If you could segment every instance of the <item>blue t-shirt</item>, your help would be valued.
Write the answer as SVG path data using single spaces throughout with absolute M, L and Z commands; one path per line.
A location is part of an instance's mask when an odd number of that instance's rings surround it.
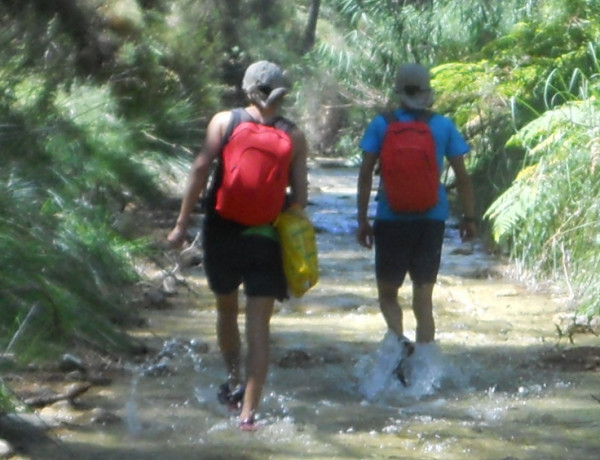
M 442 171 L 444 158 L 463 155 L 469 151 L 469 147 L 451 119 L 439 114 L 433 114 L 428 123 L 435 141 L 436 155 L 439 171 Z M 398 213 L 393 211 L 388 204 L 386 194 L 382 192 L 384 185 L 381 180 L 377 196 L 376 219 L 381 220 L 409 220 L 426 218 L 428 219 L 445 221 L 449 215 L 449 206 L 444 186 L 440 182 L 439 186 L 438 203 L 425 213 L 414 214 L 408 213 Z M 382 115 L 378 115 L 368 125 L 360 142 L 359 147 L 367 154 L 379 155 L 381 150 L 387 123 Z M 402 109 L 398 109 L 394 112 L 398 121 L 415 121 L 415 115 Z

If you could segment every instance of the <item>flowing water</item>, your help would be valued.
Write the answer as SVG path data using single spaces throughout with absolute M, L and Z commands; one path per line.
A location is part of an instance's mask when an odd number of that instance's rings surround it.
M 216 391 L 225 378 L 214 332 L 216 314 L 200 266 L 181 273 L 188 286 L 180 286 L 173 309 L 149 311 L 146 338 L 160 350 L 146 363 L 134 365 L 111 385 L 97 390 L 88 398 L 118 414 L 122 422 L 84 429 L 63 429 L 57 433 L 62 445 L 77 458 L 125 459 L 340 459 L 557 459 L 600 459 L 600 403 L 600 372 L 570 372 L 559 366 L 544 365 L 543 355 L 557 346 L 556 318 L 568 314 L 565 301 L 546 293 L 535 293 L 501 276 L 504 269 L 477 244 L 461 244 L 449 224 L 439 279 L 434 294 L 437 343 L 417 348 L 410 360 L 408 388 L 384 371 L 383 358 L 398 352 L 385 340 L 385 326 L 376 302 L 372 252 L 359 247 L 354 240 L 356 170 L 351 168 L 327 169 L 311 168 L 311 204 L 308 209 L 317 229 L 321 271 L 319 284 L 304 297 L 278 304 L 272 323 L 271 365 L 256 433 L 239 432 L 234 414 L 216 402 Z M 405 308 L 405 328 L 408 338 L 414 338 L 414 321 L 410 308 Z M 403 305 L 410 305 L 410 284 L 403 286 L 400 295 Z M 585 336 L 588 345 L 600 345 L 596 337 Z

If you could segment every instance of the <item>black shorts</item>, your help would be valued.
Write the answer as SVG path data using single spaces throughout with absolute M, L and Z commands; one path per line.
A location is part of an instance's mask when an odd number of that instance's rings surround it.
M 444 221 L 424 219 L 409 221 L 388 221 L 376 220 L 374 224 L 375 252 L 375 267 L 377 280 L 401 286 L 408 272 L 413 283 L 419 285 L 436 282 L 439 269 L 445 226 Z
M 210 288 L 214 293 L 223 295 L 233 292 L 243 283 L 245 295 L 255 297 L 273 297 L 279 300 L 287 298 L 287 282 L 283 271 L 281 247 L 277 240 L 267 236 L 245 232 L 247 228 L 216 216 L 205 219 L 203 237 L 204 265 L 208 283 Z

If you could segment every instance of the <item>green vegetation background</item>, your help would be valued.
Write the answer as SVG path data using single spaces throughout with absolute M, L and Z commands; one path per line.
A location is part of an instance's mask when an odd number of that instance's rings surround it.
M 53 356 L 78 342 L 106 352 L 133 350 L 135 342 L 124 330 L 135 312 L 129 288 L 141 281 L 140 261 L 153 254 L 151 242 L 126 230 L 119 220 L 126 205 L 154 206 L 169 195 L 165 183 L 185 171 L 202 142 L 204 127 L 213 112 L 244 103 L 239 84 L 245 67 L 254 60 L 269 59 L 287 69 L 295 87 L 285 110 L 308 134 L 312 156 L 336 156 L 358 161 L 357 143 L 367 121 L 393 102 L 392 88 L 395 70 L 400 62 L 416 60 L 432 67 L 437 111 L 453 117 L 473 148 L 468 164 L 475 181 L 482 228 L 493 246 L 510 257 L 524 278 L 552 282 L 569 293 L 574 312 L 591 317 L 600 314 L 600 178 L 600 67 L 596 58 L 600 47 L 600 2 L 593 0 L 509 0 L 498 2 L 475 0 L 312 0 L 272 2 L 265 0 L 2 0 L 0 10 L 0 351 L 24 362 Z

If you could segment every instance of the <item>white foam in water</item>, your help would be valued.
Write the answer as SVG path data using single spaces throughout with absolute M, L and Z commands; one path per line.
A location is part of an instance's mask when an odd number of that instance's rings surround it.
M 140 435 L 142 430 L 142 426 L 140 421 L 138 417 L 137 396 L 137 389 L 139 377 L 139 373 L 134 376 L 132 381 L 131 392 L 129 397 L 125 404 L 125 420 L 126 426 L 128 431 L 130 435 L 136 436 Z
M 356 365 L 355 374 L 359 381 L 359 392 L 369 401 L 408 398 L 418 399 L 435 393 L 448 386 L 464 388 L 466 377 L 449 363 L 437 343 L 421 344 L 415 344 L 414 353 L 408 358 L 403 367 L 408 385 L 404 386 L 395 375 L 394 371 L 404 352 L 405 348 L 393 333 L 388 331 L 376 351 L 371 355 L 363 356 Z
M 372 356 L 365 356 L 360 359 L 356 366 L 356 375 L 359 379 L 359 392 L 368 400 L 374 400 L 382 391 L 390 386 L 392 379 L 394 370 L 403 356 L 403 348 L 397 337 L 397 336 L 388 330 L 378 348 Z

